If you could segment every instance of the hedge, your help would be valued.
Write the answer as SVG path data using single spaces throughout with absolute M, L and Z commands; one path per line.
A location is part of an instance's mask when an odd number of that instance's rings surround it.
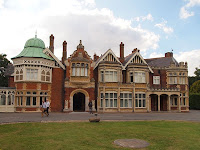
M 199 94 L 195 93 L 190 93 L 189 96 L 189 103 L 190 109 L 195 109 L 198 110 L 196 109 L 200 110 L 200 94 L 198 93 Z

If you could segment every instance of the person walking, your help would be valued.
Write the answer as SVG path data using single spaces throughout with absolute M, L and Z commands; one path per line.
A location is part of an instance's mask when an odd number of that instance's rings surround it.
M 94 114 L 92 112 L 92 102 L 91 101 L 88 103 L 90 114 Z
M 47 108 L 47 114 L 49 117 L 49 109 L 50 103 L 48 99 L 47 100 L 46 104 Z
M 48 116 L 46 110 L 47 112 L 47 106 L 45 101 L 42 101 L 41 110 L 42 111 L 41 116 L 43 117 L 44 112 L 46 115 L 47 116 Z

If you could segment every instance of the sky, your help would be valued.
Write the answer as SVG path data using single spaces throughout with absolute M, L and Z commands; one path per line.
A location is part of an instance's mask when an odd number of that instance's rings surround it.
M 163 57 L 166 52 L 173 52 L 175 59 L 179 62 L 183 61 L 188 63 L 188 72 L 189 76 L 194 76 L 195 67 L 200 67 L 200 0 L 115 0 L 30 0 L 0 0 L 0 53 L 6 54 L 9 60 L 20 53 L 23 49 L 26 41 L 31 38 L 35 37 L 36 32 L 38 37 L 45 42 L 45 46 L 49 48 L 49 37 L 52 33 L 55 37 L 54 46 L 54 53 L 60 60 L 62 56 L 62 44 L 65 39 L 67 42 L 67 54 L 68 58 L 72 54 L 81 39 L 87 53 L 93 58 L 94 52 L 98 55 L 105 53 L 108 49 L 112 49 L 115 54 L 119 57 L 119 45 L 122 41 L 125 46 L 125 56 L 131 53 L 134 48 L 140 49 L 140 52 L 144 58 L 148 58 Z

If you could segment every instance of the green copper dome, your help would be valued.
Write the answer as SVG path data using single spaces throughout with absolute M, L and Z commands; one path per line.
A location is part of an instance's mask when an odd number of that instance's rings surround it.
M 24 48 L 31 47 L 35 47 L 45 49 L 45 45 L 43 41 L 40 39 L 36 37 L 34 38 L 32 38 L 28 40 L 25 44 Z
M 28 40 L 27 41 L 25 44 L 24 48 L 21 52 L 21 53 L 17 55 L 18 56 L 11 58 L 13 59 L 23 57 L 41 58 L 49 59 L 50 60 L 54 60 L 53 58 L 49 56 L 44 53 L 43 52 L 44 48 L 45 50 L 45 45 L 43 41 L 36 36 L 35 38 L 32 38 Z

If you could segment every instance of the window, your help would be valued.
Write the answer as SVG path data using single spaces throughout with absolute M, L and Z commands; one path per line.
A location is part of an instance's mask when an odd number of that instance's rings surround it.
M 103 107 L 103 97 L 104 97 L 102 92 L 101 94 L 101 98 L 100 107 Z
M 117 82 L 117 71 L 105 71 L 105 82 Z
M 38 69 L 26 69 L 26 76 L 27 80 L 37 80 L 38 78 Z
M 177 77 L 169 77 L 169 84 L 177 84 Z
M 160 76 L 153 76 L 153 84 L 160 84 Z
M 5 95 L 1 95 L 0 100 L 0 105 L 6 105 L 6 96 Z
M 185 83 L 186 78 L 184 77 L 179 77 L 179 84 L 185 84 L 186 82 Z
M 143 72 L 135 72 L 134 75 L 135 79 L 135 83 L 145 83 L 145 78 L 146 80 L 145 76 L 145 73 Z
M 44 69 L 41 73 L 41 81 L 45 81 L 45 72 Z
M 47 71 L 46 76 L 46 81 L 50 81 L 50 73 L 51 72 Z
M 16 73 L 16 78 L 14 79 L 19 80 L 23 80 L 23 72 L 22 68 L 19 72 L 19 70 L 16 70 L 16 72 L 15 75 Z
M 30 106 L 30 96 L 27 96 L 26 99 L 26 106 Z
M 132 107 L 132 94 L 130 93 L 120 93 L 120 107 L 130 107 L 128 108 Z
M 182 106 L 186 106 L 186 94 L 184 93 L 183 92 L 180 100 L 180 102 Z
M 32 101 L 32 105 L 36 105 L 36 95 L 35 97 L 36 93 L 37 92 L 33 92 L 33 96 L 34 95 L 32 99 L 34 99 Z
M 8 95 L 7 101 L 7 105 L 11 105 L 11 95 Z
M 82 64 L 78 63 L 72 63 L 72 76 L 88 76 L 88 64 L 80 63 Z
M 105 104 L 106 106 L 104 107 L 117 107 L 117 93 L 105 93 Z
M 146 94 L 140 93 L 136 93 L 135 96 L 135 107 L 143 108 L 146 107 Z
M 171 106 L 177 106 L 177 99 L 179 98 L 175 97 L 171 97 L 170 101 L 171 99 Z
M 105 72 L 101 71 L 101 77 L 100 81 L 103 82 L 104 82 L 104 73 Z
M 133 72 L 130 72 L 130 82 L 133 82 Z
M 75 76 L 75 63 L 73 63 L 72 66 L 72 76 Z

